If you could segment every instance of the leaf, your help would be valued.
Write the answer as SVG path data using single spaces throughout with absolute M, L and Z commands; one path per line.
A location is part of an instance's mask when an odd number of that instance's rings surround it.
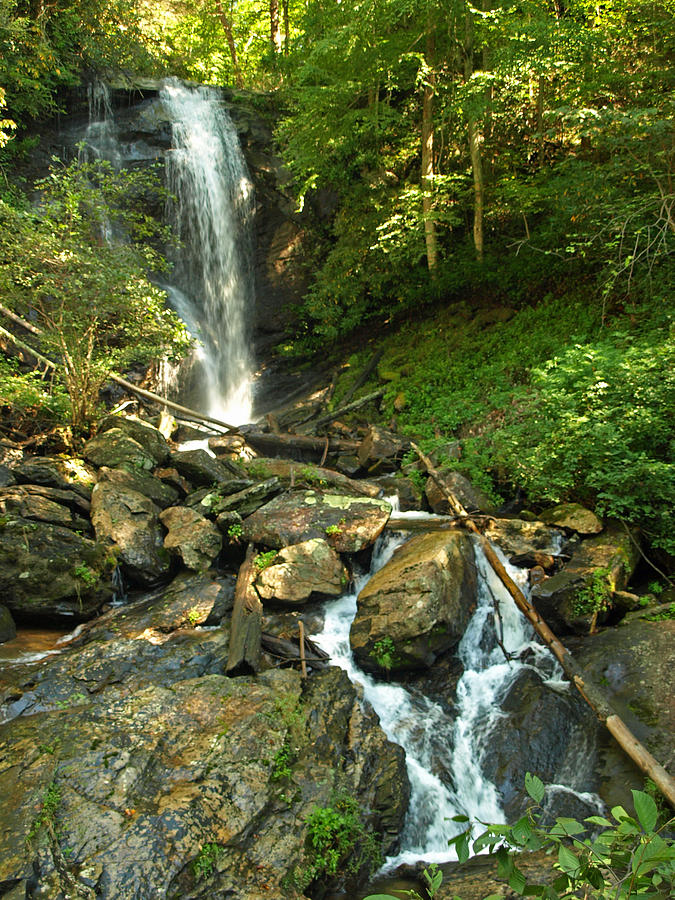
M 514 866 L 508 881 L 510 887 L 519 894 L 523 894 L 527 885 L 527 881 L 523 873 Z
M 574 878 L 576 878 L 581 868 L 580 863 L 576 855 L 568 848 L 561 844 L 558 851 L 558 861 L 561 868 L 566 874 Z
M 545 795 L 545 787 L 542 781 L 537 776 L 527 772 L 525 776 L 525 787 L 528 794 L 536 803 L 541 803 Z
M 563 817 L 560 817 L 556 819 L 555 825 L 551 829 L 551 835 L 576 835 L 586 832 L 584 826 L 575 819 Z
M 606 827 L 612 827 L 612 823 L 607 819 L 601 816 L 594 816 L 596 815 L 585 818 L 584 821 L 593 824 L 600 825 Z
M 658 818 L 658 811 L 655 803 L 652 797 L 641 791 L 636 790 L 632 790 L 635 809 L 640 823 L 644 831 L 648 833 L 653 831 Z

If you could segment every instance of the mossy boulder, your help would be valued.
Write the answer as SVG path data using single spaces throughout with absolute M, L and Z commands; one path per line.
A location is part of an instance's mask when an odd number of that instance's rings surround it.
M 373 576 L 358 596 L 358 609 L 349 634 L 352 650 L 363 669 L 373 671 L 396 671 L 429 668 L 439 656 L 454 647 L 462 637 L 476 605 L 476 580 L 473 549 L 470 539 L 463 531 L 425 533 L 414 538 L 397 550 L 391 560 Z

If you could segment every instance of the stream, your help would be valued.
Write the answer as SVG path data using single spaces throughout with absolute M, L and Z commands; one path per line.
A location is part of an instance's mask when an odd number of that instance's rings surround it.
M 384 566 L 409 535 L 393 532 L 380 539 L 373 554 L 370 572 L 356 577 L 351 592 L 326 605 L 324 629 L 313 638 L 331 657 L 332 663 L 344 669 L 352 681 L 362 686 L 364 698 L 376 710 L 388 739 L 404 747 L 411 788 L 410 805 L 398 855 L 387 859 L 382 870 L 385 874 L 404 863 L 445 862 L 456 858 L 455 851 L 448 848 L 448 840 L 465 827 L 451 820 L 460 814 L 475 822 L 505 822 L 506 818 L 497 787 L 482 773 L 481 750 L 501 712 L 500 701 L 525 669 L 533 670 L 545 684 L 562 692 L 570 689 L 561 679 L 561 668 L 546 648 L 534 640 L 534 631 L 514 603 L 476 544 L 474 548 L 478 577 L 477 607 L 456 652 L 465 669 L 457 685 L 454 714 L 413 688 L 378 680 L 363 672 L 353 661 L 349 643 L 349 630 L 356 612 L 358 595 L 372 575 Z M 583 782 L 582 760 L 573 784 L 557 786 L 597 810 L 603 806 L 598 797 L 575 789 Z M 525 570 L 514 567 L 500 554 L 510 574 L 523 590 L 527 590 Z M 498 642 L 495 620 L 501 633 Z

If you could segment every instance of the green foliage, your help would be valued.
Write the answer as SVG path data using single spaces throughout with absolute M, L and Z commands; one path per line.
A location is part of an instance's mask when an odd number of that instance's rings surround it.
M 75 567 L 73 571 L 74 576 L 82 581 L 86 587 L 91 587 L 97 583 L 99 579 L 98 574 L 85 564 L 82 563 Z
M 295 753 L 288 740 L 289 739 L 285 739 L 283 744 L 276 753 L 272 761 L 272 773 L 270 777 L 272 781 L 279 781 L 290 777 L 292 773 L 292 765 L 295 760 Z
M 664 606 L 663 608 L 656 611 L 645 616 L 646 619 L 650 621 L 662 621 L 675 619 L 675 602 Z
M 442 884 L 443 878 L 443 874 L 436 864 L 432 864 L 428 869 L 424 869 L 422 873 L 422 877 L 425 883 L 425 892 L 427 900 L 433 900 Z M 363 900 L 400 900 L 389 894 L 378 894 L 376 895 L 369 895 Z M 411 890 L 412 891 L 404 890 L 398 892 L 411 900 L 424 900 L 417 891 Z M 489 896 L 484 900 L 495 900 L 494 895 Z
M 99 390 L 111 371 L 135 364 L 144 364 L 165 354 L 174 357 L 185 352 L 190 343 L 183 324 L 167 307 L 165 294 L 150 281 L 146 272 L 163 268 L 163 261 L 150 242 L 167 236 L 164 230 L 142 210 L 151 197 L 162 193 L 153 173 L 115 171 L 106 163 L 85 164 L 75 161 L 67 166 L 55 166 L 49 177 L 38 184 L 42 203 L 39 209 L 0 200 L 0 289 L 5 303 L 24 318 L 35 320 L 44 332 L 41 346 L 46 355 L 60 361 L 59 369 L 69 396 L 72 427 L 76 434 L 85 430 L 96 414 Z M 112 244 L 104 238 L 107 231 L 116 227 L 128 236 L 124 243 Z
M 609 578 L 609 571 L 605 569 L 595 569 L 590 579 L 583 587 L 576 592 L 573 603 L 574 610 L 578 615 L 590 614 L 607 611 L 611 606 L 612 588 Z
M 378 666 L 388 671 L 392 668 L 394 662 L 395 646 L 393 640 L 388 635 L 375 642 L 373 649 L 369 655 L 377 662 Z
M 194 877 L 198 882 L 211 876 L 216 866 L 219 857 L 222 853 L 223 849 L 219 844 L 212 842 L 207 842 L 202 845 L 197 856 L 192 862 L 192 871 Z
M 306 855 L 307 863 L 306 875 L 308 884 L 312 881 L 329 878 L 339 874 L 345 877 L 353 876 L 364 868 L 370 873 L 381 863 L 381 856 L 375 835 L 364 824 L 358 802 L 347 794 L 337 794 L 331 806 L 315 808 L 306 819 L 307 827 Z
M 0 356 L 0 404 L 5 422 L 15 424 L 19 431 L 26 433 L 47 429 L 67 419 L 70 413 L 70 406 L 67 394 L 58 381 L 36 372 L 22 372 L 17 362 Z
M 271 565 L 278 555 L 278 550 L 269 550 L 271 551 L 262 552 L 257 555 L 255 559 L 255 565 L 260 572 Z
M 33 841 L 44 827 L 48 829 L 53 829 L 57 812 L 61 802 L 61 795 L 60 788 L 53 781 L 48 787 L 42 799 L 40 812 L 34 821 L 27 837 L 28 842 Z
M 237 523 L 232 523 L 234 524 L 229 525 L 227 531 L 227 535 L 229 539 L 236 542 L 240 540 L 243 532 L 243 528 L 241 524 Z

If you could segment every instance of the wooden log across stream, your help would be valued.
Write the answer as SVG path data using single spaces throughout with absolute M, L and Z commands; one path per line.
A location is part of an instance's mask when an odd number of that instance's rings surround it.
M 424 465 L 428 473 L 443 492 L 457 518 L 457 522 L 473 533 L 491 566 L 520 610 L 532 624 L 535 630 L 560 663 L 565 673 L 602 724 L 608 729 L 619 745 L 635 763 L 656 785 L 671 806 L 675 809 L 675 780 L 634 735 L 612 708 L 608 699 L 600 686 L 590 681 L 570 653 L 551 630 L 507 572 L 492 545 L 482 534 L 476 524 L 457 499 L 441 475 L 416 444 L 412 443 L 412 447 Z

